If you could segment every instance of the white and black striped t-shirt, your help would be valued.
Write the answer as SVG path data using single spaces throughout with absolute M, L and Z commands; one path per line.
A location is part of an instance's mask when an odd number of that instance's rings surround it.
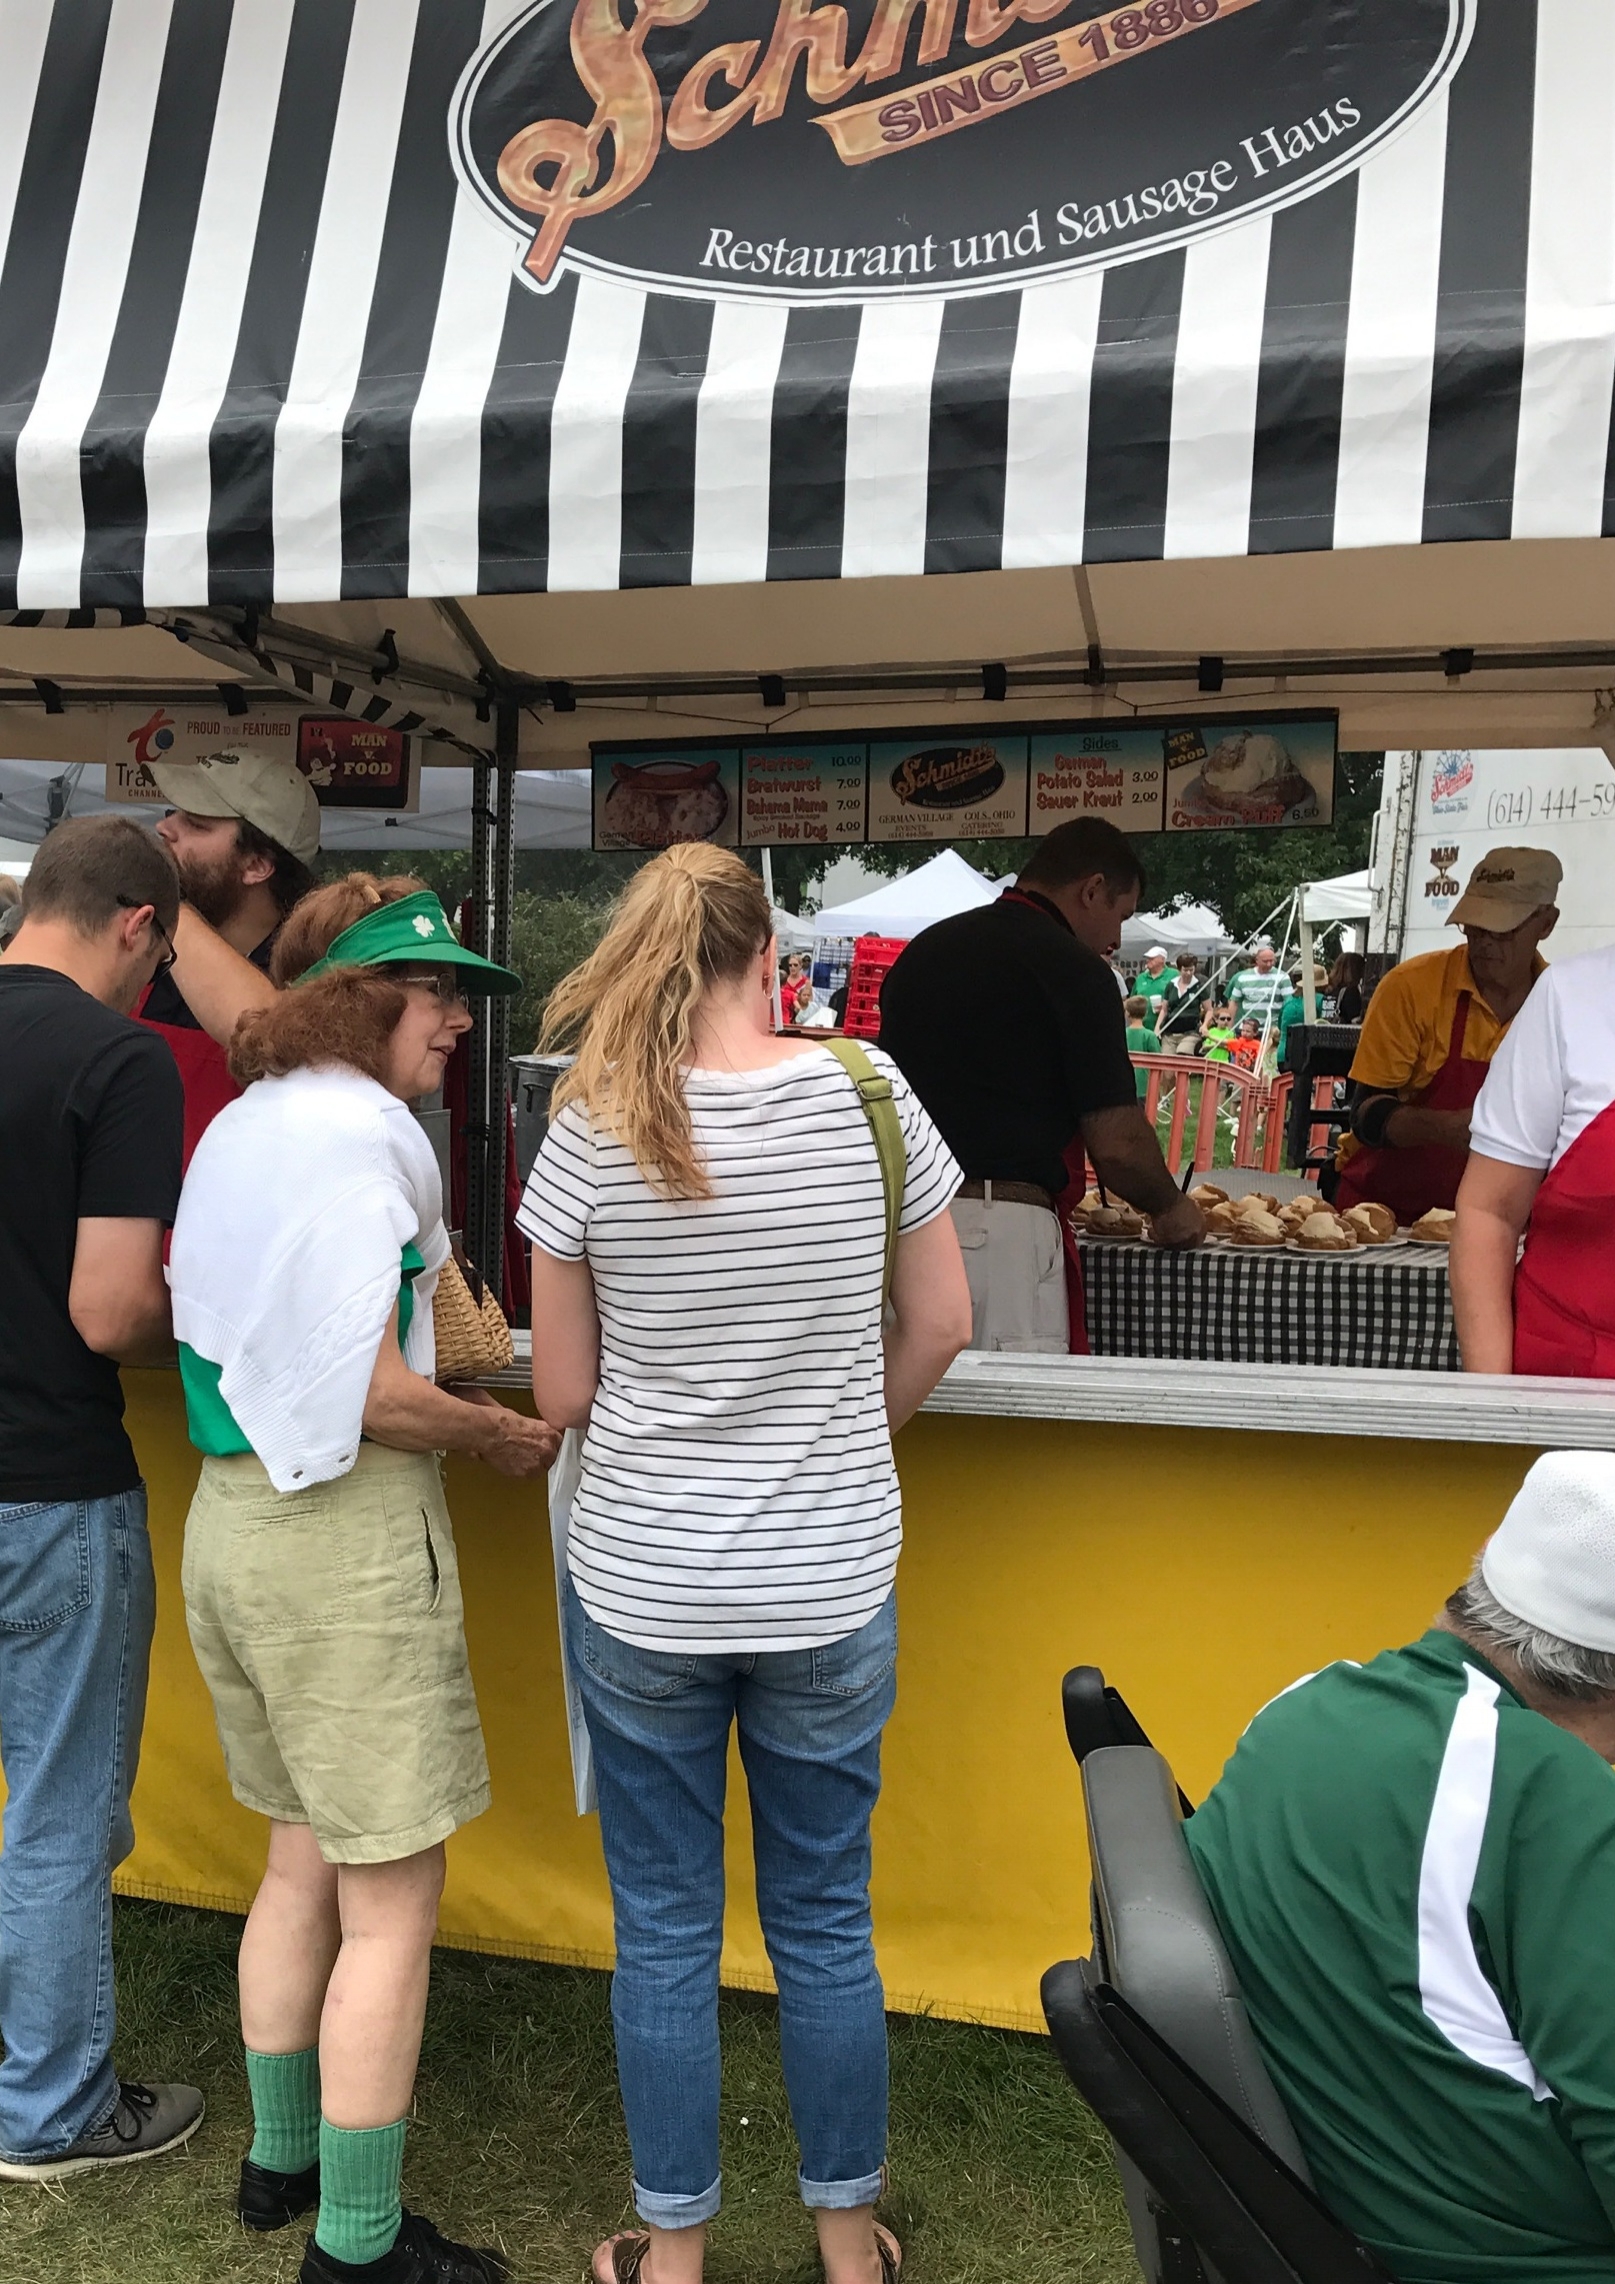
M 601 1325 L 600 1383 L 587 1431 L 568 1544 L 572 1577 L 587 1612 L 612 1635 L 644 1647 L 691 1652 L 809 1647 L 839 1639 L 870 1620 L 891 1590 L 901 1539 L 900 1499 L 884 1409 L 881 1316 L 885 1210 L 878 1158 L 864 1109 L 843 1066 L 822 1047 L 759 1071 L 686 1073 L 694 1139 L 717 1193 L 708 1201 L 669 1201 L 654 1194 L 627 1151 L 569 1103 L 552 1123 L 528 1184 L 518 1224 L 547 1253 L 590 1263 Z M 944 1211 L 961 1179 L 958 1167 L 896 1065 L 874 1049 L 870 1057 L 891 1080 L 908 1156 L 901 1231 L 912 1232 Z

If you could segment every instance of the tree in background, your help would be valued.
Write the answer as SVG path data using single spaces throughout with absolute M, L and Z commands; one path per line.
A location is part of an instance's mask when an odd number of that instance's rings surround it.
M 545 1000 L 560 978 L 589 955 L 602 934 L 613 900 L 642 858 L 586 851 L 518 851 L 512 914 L 512 966 L 523 978 L 523 989 L 512 999 L 510 1034 L 513 1053 L 530 1052 L 536 1043 Z M 317 862 L 318 875 L 326 880 L 356 869 L 370 870 L 381 876 L 411 874 L 435 891 L 452 917 L 470 889 L 470 857 L 466 851 L 326 852 Z

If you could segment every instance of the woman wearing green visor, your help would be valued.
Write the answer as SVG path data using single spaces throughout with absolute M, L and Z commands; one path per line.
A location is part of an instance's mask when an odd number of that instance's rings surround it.
M 436 1455 L 464 1451 L 521 1480 L 544 1473 L 557 1437 L 480 1392 L 439 1389 L 433 1380 L 432 1292 L 449 1251 L 436 1158 L 409 1106 L 435 1090 L 469 1017 L 467 994 L 512 991 L 519 979 L 460 947 L 438 900 L 416 882 L 354 874 L 309 895 L 288 918 L 274 953 L 279 1000 L 242 1018 L 230 1051 L 230 1072 L 247 1091 L 208 1128 L 191 1165 L 173 1236 L 170 1281 L 192 1440 L 205 1456 L 185 1535 L 184 1592 L 193 1645 L 210 1690 L 234 1796 L 271 1820 L 267 1869 L 243 1935 L 238 1977 L 256 2134 L 243 2170 L 238 2210 L 249 2228 L 278 2229 L 320 2200 L 300 2284 L 495 2284 L 507 2274 L 498 2256 L 453 2244 L 400 2205 L 400 2178 L 448 1835 L 488 1806 L 488 1770 L 466 1653 L 455 1551 Z

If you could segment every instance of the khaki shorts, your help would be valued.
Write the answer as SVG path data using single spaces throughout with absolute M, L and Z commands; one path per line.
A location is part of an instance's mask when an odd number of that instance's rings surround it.
M 242 1805 L 281 1822 L 308 1824 L 327 1862 L 391 1863 L 435 1845 L 490 1805 L 488 1769 L 465 1643 L 456 1554 L 436 1458 L 363 1443 L 349 1475 L 286 1497 L 276 1493 L 256 1456 L 206 1457 L 186 1524 L 183 1585 L 190 1639 L 210 1690 L 231 1788 Z

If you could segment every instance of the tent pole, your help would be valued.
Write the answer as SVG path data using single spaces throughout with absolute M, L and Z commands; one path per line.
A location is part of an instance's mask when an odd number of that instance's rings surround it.
M 496 760 L 493 821 L 490 852 L 491 898 L 488 956 L 501 966 L 511 965 L 515 857 L 514 782 L 519 748 L 520 706 L 512 696 L 502 696 L 496 707 Z M 509 1134 L 511 1001 L 503 995 L 489 998 L 489 1118 L 484 1272 L 497 1297 L 503 1294 L 506 1177 Z
M 760 851 L 762 877 L 765 895 L 772 915 L 775 908 L 775 897 L 770 847 L 765 847 Z M 785 1029 L 776 945 L 776 955 L 772 985 L 775 1029 L 777 1033 Z
M 474 1002 L 467 1130 L 467 1197 L 464 1234 L 467 1253 L 497 1297 L 503 1291 L 504 1207 L 508 1100 L 509 1000 L 489 994 Z M 502 696 L 496 704 L 496 740 L 494 756 L 480 755 L 473 765 L 472 806 L 471 897 L 474 946 L 499 965 L 509 965 L 514 874 L 514 775 L 521 709 L 514 697 Z
M 466 1129 L 466 1197 L 463 1234 L 466 1251 L 473 1265 L 487 1277 L 486 1243 L 490 1129 L 491 997 L 480 996 L 472 1002 L 473 1024 L 468 1043 L 470 1061 Z M 471 949 L 491 953 L 491 895 L 494 781 L 496 773 L 485 754 L 472 763 L 470 915 Z
M 1299 918 L 1299 939 L 1302 975 L 1303 1010 L 1305 1021 L 1310 1025 L 1317 1022 L 1317 1003 L 1314 976 L 1314 956 L 1312 930 L 1305 906 L 1305 890 L 1299 892 L 1301 900 Z

